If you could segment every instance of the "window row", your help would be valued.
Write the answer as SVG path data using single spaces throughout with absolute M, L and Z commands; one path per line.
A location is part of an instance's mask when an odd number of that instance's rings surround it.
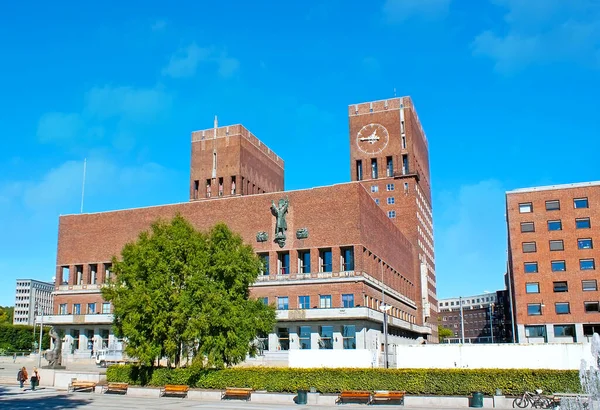
M 334 327 L 329 325 L 319 326 L 318 337 L 314 339 L 318 342 L 315 347 L 319 349 L 333 349 L 334 343 L 339 341 L 338 337 L 334 336 Z M 341 339 L 343 349 L 356 349 L 356 325 L 341 325 Z M 300 349 L 313 349 L 312 326 L 298 326 L 296 335 L 298 344 Z M 290 336 L 290 328 L 281 327 L 277 328 L 278 350 L 290 350 L 290 344 L 295 342 L 293 333 Z
M 575 229 L 587 229 L 591 228 L 591 224 L 589 216 L 584 218 L 575 218 Z M 555 220 L 547 220 L 547 227 L 548 231 L 557 231 L 562 230 L 563 225 L 561 219 Z M 524 233 L 535 232 L 535 222 L 520 222 L 520 229 L 523 234 Z
M 296 264 L 297 268 L 296 272 L 302 274 L 314 272 L 332 272 L 333 268 L 333 256 L 331 248 L 318 249 L 318 271 L 313 271 L 311 267 L 311 250 L 298 250 Z M 340 271 L 354 271 L 354 251 L 352 247 L 344 247 L 340 249 Z M 277 252 L 277 261 L 276 274 L 281 275 L 285 275 L 290 274 L 291 270 L 290 261 L 290 251 Z M 262 261 L 262 275 L 271 275 L 270 262 L 270 258 L 268 253 L 257 254 Z
M 371 179 L 375 179 L 379 178 L 379 164 L 381 160 L 377 158 L 372 158 L 369 160 L 365 160 L 366 164 L 365 166 L 369 166 L 369 174 Z M 394 177 L 394 162 L 392 156 L 387 156 L 384 163 L 386 168 L 385 169 L 385 177 Z M 402 164 L 401 171 L 402 175 L 406 175 L 410 173 L 409 166 L 409 159 L 408 154 L 403 154 L 401 158 Z M 359 181 L 364 179 L 363 166 L 363 160 L 356 160 L 356 179 Z
M 59 276 L 57 282 L 62 285 L 83 285 L 103 283 L 108 283 L 112 277 L 112 263 L 103 263 L 101 264 L 75 265 L 73 266 L 61 266 L 58 273 Z M 100 268 L 104 268 L 101 271 Z
M 590 258 L 586 259 L 579 259 L 579 270 L 595 270 L 595 258 Z M 566 271 L 566 260 L 551 260 L 551 272 L 561 272 Z M 524 262 L 524 273 L 538 273 L 538 262 Z
M 322 309 L 335 307 L 332 304 L 332 295 L 319 295 L 319 301 L 318 305 L 311 306 L 311 297 L 308 295 L 298 296 L 298 309 L 303 309 L 320 308 Z M 341 294 L 341 308 L 351 308 L 355 307 L 354 294 Z M 276 310 L 289 310 L 289 296 L 281 296 L 276 298 Z M 260 299 L 265 305 L 269 304 L 269 297 L 264 297 Z
M 591 238 L 582 238 L 577 240 L 577 248 L 581 250 L 588 249 L 593 249 L 593 242 Z M 549 251 L 564 251 L 564 242 L 561 238 L 561 240 L 549 240 Z M 537 252 L 537 245 L 535 241 L 529 242 L 522 242 L 522 249 L 523 253 L 533 253 Z
M 546 325 L 526 325 L 525 328 L 525 333 L 526 337 L 533 338 L 539 337 L 540 338 L 546 338 Z M 575 327 L 572 323 L 567 325 L 553 325 L 554 333 L 554 337 L 575 337 Z M 584 325 L 584 336 L 586 329 L 586 325 Z
M 576 209 L 585 208 L 589 208 L 589 203 L 587 197 L 573 199 L 573 207 Z M 545 201 L 545 211 L 551 211 L 560 210 L 560 200 L 549 200 Z M 525 202 L 523 203 L 519 203 L 519 213 L 529 213 L 533 212 L 533 202 Z
M 600 312 L 600 301 L 583 301 L 584 311 L 587 313 L 596 313 Z M 536 303 L 532 304 L 527 304 L 527 312 L 529 316 L 537 316 L 542 315 L 542 309 L 546 306 L 541 303 Z M 560 315 L 565 314 L 570 314 L 570 302 L 555 302 L 555 313 Z
M 91 303 L 83 304 L 83 308 L 86 309 L 82 311 L 82 304 L 78 303 L 74 303 L 71 307 L 71 311 L 69 312 L 67 303 L 60 304 L 58 315 L 66 315 L 73 314 L 71 315 L 92 314 L 96 314 L 98 313 L 107 314 L 111 313 L 111 304 L 108 302 L 103 302 L 100 307 L 101 311 L 97 310 L 98 303 Z
M 556 293 L 568 292 L 568 281 L 553 281 L 553 292 Z M 588 280 L 582 280 L 581 282 L 583 291 L 597 291 L 597 280 L 593 279 Z M 526 282 L 526 293 L 533 294 L 540 293 L 540 286 L 539 282 Z

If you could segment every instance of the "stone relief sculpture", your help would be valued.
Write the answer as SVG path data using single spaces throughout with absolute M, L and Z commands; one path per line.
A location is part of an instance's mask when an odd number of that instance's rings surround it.
M 256 233 L 256 241 L 259 242 L 266 242 L 268 239 L 268 233 L 263 231 Z
M 308 238 L 309 232 L 308 233 L 308 228 L 301 228 L 296 231 L 296 238 L 299 239 L 304 239 Z
M 274 201 L 272 201 L 271 210 L 272 214 L 276 217 L 276 224 L 274 241 L 282 248 L 285 246 L 287 226 L 286 215 L 288 211 L 289 203 L 289 197 L 279 199 L 277 206 Z

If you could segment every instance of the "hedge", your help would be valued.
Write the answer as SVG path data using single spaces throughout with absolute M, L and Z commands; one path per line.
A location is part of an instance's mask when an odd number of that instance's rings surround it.
M 581 388 L 578 372 L 574 370 L 487 369 L 303 369 L 281 368 L 238 368 L 219 370 L 202 369 L 193 367 L 176 369 L 141 367 L 130 365 L 115 365 L 107 368 L 107 381 L 128 383 L 134 385 L 163 386 L 167 384 L 182 384 L 197 388 L 214 389 L 222 389 L 226 387 L 245 387 L 274 392 L 294 392 L 299 389 L 314 387 L 321 393 L 336 393 L 342 390 L 403 390 L 412 395 L 467 395 L 475 391 L 481 391 L 488 395 L 493 395 L 496 389 L 501 389 L 505 395 L 517 395 L 526 390 L 542 389 L 546 392 L 580 392 Z

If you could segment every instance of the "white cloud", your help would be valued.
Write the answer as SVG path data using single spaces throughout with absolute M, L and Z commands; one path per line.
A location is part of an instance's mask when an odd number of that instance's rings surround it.
M 434 19 L 442 17 L 448 13 L 451 0 L 385 0 L 382 11 L 387 21 L 391 23 L 399 23 L 414 17 L 418 17 L 426 19 Z
M 179 49 L 171 56 L 169 62 L 162 70 L 162 74 L 174 78 L 180 78 L 191 77 L 195 75 L 200 65 L 205 63 L 212 64 L 216 64 L 218 73 L 222 77 L 231 77 L 239 68 L 239 61 L 232 57 L 228 56 L 226 52 L 217 53 L 213 47 L 199 47 L 195 42 L 187 46 Z
M 505 206 L 505 190 L 497 180 L 486 180 L 474 184 L 461 186 L 455 191 L 447 191 L 439 194 L 435 224 L 436 230 L 436 268 L 438 280 L 438 289 L 443 289 L 447 296 L 480 292 L 484 289 L 489 289 L 491 285 L 502 286 L 505 269 L 507 240 L 506 239 Z M 461 284 L 455 281 L 456 277 L 466 278 Z
M 495 0 L 494 2 L 505 9 L 504 22 L 502 32 L 486 30 L 476 36 L 472 44 L 473 54 L 490 58 L 495 61 L 495 70 L 504 73 L 510 73 L 532 64 L 562 62 L 573 62 L 600 68 L 600 3 L 593 0 L 527 0 Z

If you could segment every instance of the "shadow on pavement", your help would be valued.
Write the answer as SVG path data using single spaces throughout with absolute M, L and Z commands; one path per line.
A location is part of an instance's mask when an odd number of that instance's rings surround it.
M 90 403 L 90 399 L 81 398 L 70 395 L 52 393 L 50 396 L 42 390 L 33 392 L 31 391 L 14 391 L 14 389 L 9 389 L 4 386 L 0 386 L 0 409 L 4 410 L 31 409 L 47 409 L 51 410 L 58 409 L 75 409 L 86 405 Z

